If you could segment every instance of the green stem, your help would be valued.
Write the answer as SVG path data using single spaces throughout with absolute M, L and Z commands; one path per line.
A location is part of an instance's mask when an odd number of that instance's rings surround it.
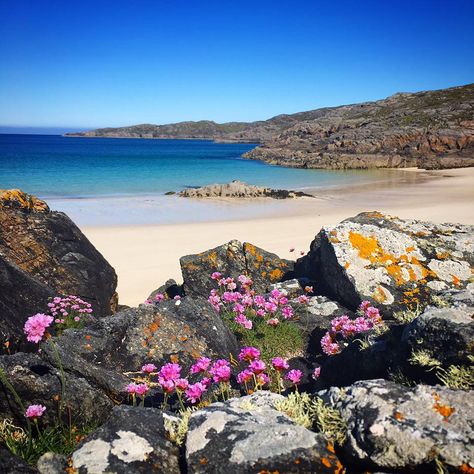
M 59 404 L 59 420 L 61 423 L 62 417 L 62 413 L 64 405 L 66 395 L 65 394 L 66 383 L 64 370 L 60 355 L 56 343 L 50 338 L 50 342 L 57 361 L 60 373 L 61 393 Z
M 278 389 L 278 393 L 281 394 L 281 384 L 280 373 L 277 369 L 276 371 L 277 385 Z
M 181 408 L 184 412 L 185 409 L 184 404 L 182 398 L 181 392 L 180 390 L 176 390 L 176 391 Z

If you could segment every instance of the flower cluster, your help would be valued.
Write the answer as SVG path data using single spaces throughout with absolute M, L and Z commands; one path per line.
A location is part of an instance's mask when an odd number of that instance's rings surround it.
M 293 319 L 294 313 L 293 309 L 289 304 L 286 292 L 274 289 L 268 297 L 256 294 L 252 287 L 253 281 L 248 277 L 242 274 L 237 278 L 237 282 L 231 277 L 224 277 L 218 272 L 214 272 L 210 277 L 217 282 L 218 289 L 212 289 L 208 300 L 215 310 L 219 312 L 224 311 L 232 316 L 234 321 L 246 329 L 252 329 L 254 325 L 255 320 L 265 321 L 269 326 L 276 326 L 283 320 Z M 300 303 L 308 303 L 308 298 L 302 294 Z
M 29 405 L 26 410 L 24 416 L 29 419 L 35 421 L 40 417 L 41 417 L 46 410 L 46 407 L 42 405 L 37 404 L 34 405 Z
M 36 314 L 36 315 L 29 317 L 25 323 L 24 328 L 24 332 L 26 335 L 29 342 L 39 343 L 43 338 L 45 334 L 46 330 L 53 322 L 54 318 L 51 316 L 40 313 Z
M 331 329 L 325 333 L 321 340 L 321 345 L 323 352 L 327 355 L 333 355 L 339 353 L 348 344 L 347 341 L 357 335 L 371 331 L 382 324 L 382 319 L 378 309 L 372 306 L 369 301 L 363 301 L 360 306 L 357 313 L 359 317 L 352 319 L 345 315 L 334 318 L 331 322 Z

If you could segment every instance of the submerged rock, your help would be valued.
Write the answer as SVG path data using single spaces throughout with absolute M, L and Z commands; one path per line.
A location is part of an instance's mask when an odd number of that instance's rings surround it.
M 454 224 L 437 224 L 413 220 L 404 220 L 374 212 L 367 212 L 346 220 L 333 227 L 323 227 L 311 245 L 310 254 L 297 261 L 296 273 L 316 281 L 320 290 L 353 310 L 364 300 L 370 300 L 386 314 L 425 306 L 431 302 L 431 297 L 449 289 L 461 289 L 468 284 L 472 274 L 471 269 L 474 265 L 474 226 Z
M 125 406 L 117 406 L 113 411 L 108 421 L 92 434 L 82 441 L 72 455 L 72 467 L 82 474 L 92 474 L 110 472 L 118 474 L 127 474 L 151 472 L 157 472 L 168 474 L 180 474 L 178 448 L 166 439 L 166 434 L 162 412 L 152 408 L 140 408 Z
M 185 297 L 178 302 L 167 300 L 155 305 L 144 305 L 119 312 L 112 316 L 100 319 L 90 326 L 80 330 L 66 330 L 56 342 L 64 367 L 69 371 L 80 374 L 114 398 L 125 396 L 125 386 L 131 381 L 123 373 L 139 371 L 144 363 L 153 363 L 158 366 L 171 361 L 180 363 L 187 369 L 200 356 L 217 357 L 228 357 L 230 353 L 238 354 L 238 345 L 235 337 L 225 325 L 220 317 L 205 300 Z M 44 350 L 51 363 L 55 363 L 56 358 L 52 347 L 48 343 Z
M 284 199 L 300 197 L 314 197 L 303 192 L 297 191 L 274 189 L 247 184 L 238 180 L 231 181 L 233 182 L 222 184 L 213 184 L 195 188 L 187 188 L 179 193 L 180 197 L 203 198 L 227 197 L 234 198 L 248 198 L 267 197 L 277 199 Z
M 258 392 L 252 395 L 230 400 L 224 403 L 216 403 L 194 413 L 190 418 L 186 446 L 186 457 L 189 473 L 207 473 L 230 472 L 235 473 L 266 472 L 305 473 L 309 472 L 326 473 L 333 473 L 342 467 L 324 437 L 296 424 L 285 415 L 274 408 L 274 403 L 284 397 L 268 392 Z
M 474 392 L 468 392 L 451 390 L 444 387 L 419 385 L 413 388 L 409 388 L 379 379 L 358 382 L 344 389 L 334 388 L 318 393 L 320 397 L 338 410 L 347 424 L 346 441 L 341 450 L 347 461 L 360 465 L 367 469 L 376 469 L 401 472 L 433 472 L 436 459 L 452 471 L 468 472 L 473 469 L 474 451 L 474 417 L 472 409 L 474 402 Z
M 242 274 L 249 276 L 253 281 L 253 289 L 259 293 L 264 293 L 271 284 L 292 278 L 294 262 L 280 258 L 275 254 L 268 252 L 249 243 L 244 243 L 234 240 L 225 244 L 198 254 L 180 257 L 180 262 L 184 283 L 185 294 L 208 297 L 211 289 L 216 288 L 216 282 L 211 279 L 211 274 L 216 271 L 222 273 L 223 278 L 229 276 L 235 278 Z
M 8 288 L 8 292 L 0 292 L 0 308 L 8 307 L 7 313 L 0 323 L 0 330 L 11 335 L 21 335 L 23 324 L 16 326 L 31 315 L 32 307 L 37 312 L 45 311 L 47 301 L 44 297 L 53 293 L 67 295 L 74 294 L 92 303 L 95 315 L 100 316 L 111 314 L 117 299 L 115 291 L 117 280 L 114 270 L 78 228 L 64 213 L 50 211 L 46 203 L 32 196 L 17 190 L 0 191 L 0 269 L 0 288 Z M 25 308 L 21 309 L 21 296 L 30 279 L 34 281 L 31 294 L 27 296 Z M 15 299 L 12 305 L 12 294 Z

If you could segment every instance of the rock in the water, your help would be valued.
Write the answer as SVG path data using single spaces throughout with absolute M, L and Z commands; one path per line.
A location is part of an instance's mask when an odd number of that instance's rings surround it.
M 370 300 L 386 314 L 425 306 L 430 303 L 432 296 L 449 289 L 462 289 L 467 285 L 472 274 L 471 269 L 474 264 L 474 226 L 454 224 L 437 224 L 413 220 L 404 220 L 374 212 L 367 212 L 346 220 L 333 227 L 324 227 L 313 242 L 309 254 L 297 262 L 296 273 L 316 281 L 320 290 L 351 309 L 355 309 L 362 300 Z
M 454 472 L 468 472 L 474 468 L 474 416 L 472 408 L 474 404 L 474 392 L 455 391 L 444 387 L 419 385 L 412 389 L 379 379 L 358 382 L 344 389 L 332 388 L 317 394 L 339 410 L 342 416 L 347 422 L 347 439 L 341 450 L 349 461 L 363 466 L 368 469 L 377 469 L 401 472 L 434 472 L 436 459 Z
M 50 211 L 46 203 L 18 190 L 0 192 L 0 260 L 4 260 L 2 267 L 0 287 L 9 287 L 9 293 L 0 292 L 0 307 L 8 306 L 12 295 L 21 294 L 25 285 L 26 277 L 17 270 L 19 268 L 37 282 L 32 293 L 27 300 L 28 304 L 23 310 L 15 305 L 7 314 L 8 320 L 23 321 L 31 314 L 30 307 L 36 306 L 35 312 L 46 311 L 46 302 L 44 296 L 54 293 L 79 296 L 93 305 L 95 316 L 110 315 L 117 299 L 115 291 L 117 278 L 113 269 L 73 222 L 64 213 Z M 6 324 L 0 323 L 0 329 L 11 331 L 12 323 Z M 12 334 L 17 335 L 21 333 L 23 324 Z
M 292 278 L 294 262 L 282 259 L 276 255 L 259 248 L 249 243 L 244 243 L 234 240 L 228 243 L 207 251 L 198 254 L 181 257 L 180 261 L 184 282 L 184 289 L 186 294 L 208 297 L 211 289 L 216 288 L 216 282 L 210 279 L 213 272 L 220 272 L 225 277 L 229 276 L 235 278 L 242 274 L 249 276 L 254 282 L 252 288 L 259 293 L 264 293 L 271 284 Z
M 342 467 L 324 437 L 296 424 L 283 414 L 274 408 L 274 403 L 283 397 L 269 392 L 258 392 L 252 395 L 230 400 L 224 403 L 215 403 L 193 414 L 189 421 L 189 428 L 186 443 L 186 456 L 189 473 L 231 473 L 240 474 L 253 472 L 318 473 L 333 473 Z
M 180 474 L 178 448 L 166 439 L 166 431 L 164 427 L 163 416 L 161 410 L 150 408 L 140 408 L 125 406 L 116 406 L 113 411 L 108 421 L 81 443 L 71 456 L 73 468 L 78 470 L 79 474 L 92 474 L 109 472 L 119 474 L 129 474 L 154 472 L 168 474 Z
M 201 198 L 229 197 L 232 198 L 251 198 L 264 197 L 278 199 L 284 199 L 300 197 L 314 197 L 303 192 L 297 191 L 274 189 L 247 184 L 238 180 L 231 181 L 233 182 L 222 184 L 213 184 L 195 188 L 189 188 L 185 189 L 178 194 L 182 197 Z
M 0 472 L 7 474 L 33 474 L 38 472 L 35 468 L 28 464 L 22 459 L 16 456 L 9 451 L 5 448 L 0 446 Z
M 123 372 L 140 371 L 141 365 L 152 362 L 159 366 L 172 360 L 181 364 L 187 369 L 200 356 L 217 357 L 228 357 L 230 353 L 238 354 L 238 345 L 235 337 L 207 301 L 198 298 L 192 299 L 186 297 L 179 301 L 167 300 L 155 305 L 141 305 L 98 320 L 92 325 L 81 330 L 67 330 L 56 342 L 64 367 L 69 371 L 80 374 L 92 383 L 114 397 L 124 395 L 125 386 L 130 381 Z M 51 347 L 48 343 L 44 350 L 52 364 L 56 359 Z
M 17 353 L 0 357 L 0 366 L 22 401 L 25 407 L 31 404 L 41 404 L 47 408 L 42 418 L 45 422 L 56 422 L 58 414 L 58 404 L 61 394 L 61 382 L 59 370 L 49 364 L 36 354 Z M 83 379 L 67 372 L 66 376 L 64 405 L 70 407 L 73 420 L 78 423 L 104 420 L 108 415 L 114 404 L 99 390 Z M 24 414 L 18 406 L 9 390 L 0 381 L 0 416 L 8 419 L 12 419 L 21 426 L 24 422 Z

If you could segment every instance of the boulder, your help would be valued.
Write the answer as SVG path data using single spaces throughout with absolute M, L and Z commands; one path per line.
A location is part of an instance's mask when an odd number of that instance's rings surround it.
M 326 473 L 334 473 L 343 468 L 324 437 L 296 424 L 285 415 L 274 408 L 274 403 L 284 397 L 268 392 L 258 392 L 252 395 L 233 399 L 223 403 L 215 403 L 192 414 L 190 418 L 186 444 L 186 458 L 189 473 L 211 473 L 230 472 L 235 473 L 266 472 L 305 473 L 309 472 Z
M 17 353 L 12 355 L 0 357 L 0 369 L 4 372 L 6 377 L 17 393 L 25 407 L 31 404 L 41 404 L 47 408 L 42 418 L 45 422 L 56 422 L 58 414 L 58 403 L 61 393 L 61 382 L 59 370 L 49 364 L 36 354 Z M 70 407 L 73 421 L 79 423 L 104 420 L 112 408 L 112 402 L 99 390 L 85 380 L 67 372 L 65 387 L 65 405 Z M 25 420 L 23 412 L 17 404 L 8 388 L 0 382 L 0 416 L 9 419 L 23 425 Z
M 474 226 L 455 224 L 437 224 L 413 220 L 405 220 L 384 215 L 378 212 L 367 212 L 348 219 L 333 227 L 323 227 L 311 245 L 310 252 L 296 263 L 296 274 L 315 280 L 319 290 L 354 311 L 362 300 L 370 300 L 388 317 L 392 312 L 423 307 L 430 303 L 433 296 L 450 289 L 460 290 L 468 284 L 472 274 L 471 269 L 474 265 Z
M 228 357 L 230 353 L 238 354 L 238 344 L 234 336 L 206 300 L 197 298 L 193 299 L 186 297 L 179 301 L 167 300 L 157 304 L 143 305 L 120 312 L 112 316 L 99 319 L 89 327 L 79 330 L 67 330 L 55 341 L 63 364 L 66 370 L 80 374 L 96 386 L 100 387 L 113 398 L 125 396 L 124 390 L 130 379 L 123 373 L 138 371 L 144 363 L 153 363 L 158 366 L 171 361 L 178 362 L 188 369 L 194 360 L 202 356 L 215 357 Z M 43 348 L 51 364 L 55 364 L 56 358 L 52 347 L 49 343 Z
M 149 302 L 155 302 L 156 300 L 155 298 L 157 294 L 161 294 L 170 299 L 172 299 L 176 296 L 180 296 L 180 297 L 184 296 L 182 285 L 178 285 L 174 279 L 169 279 L 162 285 L 151 293 L 148 297 L 146 301 Z
M 47 452 L 41 456 L 38 460 L 37 464 L 37 468 L 40 474 L 61 474 L 67 472 L 68 465 L 66 456 L 57 453 L 51 452 Z
M 333 388 L 317 393 L 325 402 L 336 408 L 347 423 L 347 436 L 340 455 L 346 461 L 367 469 L 376 469 L 401 472 L 435 472 L 435 461 L 440 462 L 452 472 L 470 472 L 474 467 L 474 415 L 472 409 L 474 402 L 474 392 L 468 392 L 451 390 L 444 387 L 419 385 L 411 389 L 382 379 L 374 380 L 360 381 L 345 389 Z
M 77 469 L 80 474 L 110 472 L 118 474 L 127 474 L 153 472 L 168 474 L 180 474 L 178 448 L 166 439 L 163 417 L 161 410 L 150 408 L 139 408 L 127 406 L 116 406 L 106 423 L 80 443 L 71 457 L 73 469 Z
M 28 464 L 22 459 L 18 457 L 13 454 L 7 449 L 3 447 L 0 447 L 0 472 L 7 474 L 31 474 L 38 473 L 37 469 Z
M 208 297 L 211 289 L 216 288 L 216 282 L 211 279 L 211 273 L 220 272 L 225 277 L 229 276 L 235 278 L 244 273 L 254 281 L 253 288 L 257 293 L 265 293 L 269 285 L 292 278 L 294 262 L 282 259 L 275 254 L 267 252 L 249 243 L 242 243 L 234 239 L 226 244 L 198 254 L 181 257 L 180 262 L 184 283 L 184 290 L 186 294 Z
M 30 307 L 35 307 L 34 312 L 45 311 L 47 302 L 44 297 L 53 293 L 79 296 L 92 304 L 96 315 L 101 316 L 111 314 L 117 299 L 115 291 L 117 278 L 113 269 L 73 222 L 64 213 L 50 211 L 46 203 L 18 190 L 0 191 L 0 258 L 3 262 L 0 276 L 6 280 L 0 282 L 0 287 L 9 287 L 9 293 L 0 292 L 0 306 L 8 306 L 12 293 L 18 302 L 25 286 L 26 276 L 18 271 L 18 267 L 38 284 L 33 285 L 34 290 L 28 299 L 28 304 L 24 309 L 13 307 L 7 315 L 9 320 L 24 321 L 31 313 Z M 6 332 L 7 324 L 1 323 L 2 329 Z M 13 334 L 20 334 L 23 324 Z M 8 326 L 9 332 L 14 324 L 10 322 Z

